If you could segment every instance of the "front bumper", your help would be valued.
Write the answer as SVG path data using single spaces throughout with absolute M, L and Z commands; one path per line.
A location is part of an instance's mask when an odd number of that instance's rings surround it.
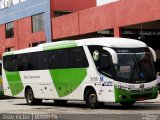
M 114 88 L 115 90 L 115 99 L 117 103 L 125 102 L 140 101 L 151 99 L 153 99 L 157 98 L 158 94 L 158 86 L 156 86 L 152 88 L 148 89 L 144 89 L 144 91 L 129 91 L 119 88 L 115 86 Z

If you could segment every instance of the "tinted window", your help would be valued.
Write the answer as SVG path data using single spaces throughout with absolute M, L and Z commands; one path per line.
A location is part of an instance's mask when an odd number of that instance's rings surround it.
M 5 70 L 11 71 L 15 70 L 13 71 L 16 71 L 18 70 L 18 66 L 17 62 L 18 64 L 17 56 L 15 55 L 9 55 L 11 56 L 4 57 L 3 60 L 4 62 L 5 60 L 4 65 Z
M 112 62 L 110 54 L 105 50 L 103 50 L 103 46 L 89 46 L 89 49 L 92 56 L 94 62 L 96 66 L 98 72 L 109 77 L 112 77 Z
M 82 47 L 77 47 L 77 48 L 59 49 L 61 50 L 45 51 L 37 52 L 14 55 L 6 56 L 3 57 L 4 69 L 8 71 L 19 71 L 36 70 L 52 69 L 56 69 L 73 68 L 81 68 L 88 67 L 88 62 L 84 51 Z
M 32 16 L 32 31 L 35 32 L 44 31 L 45 29 L 45 15 L 46 14 L 42 13 L 40 14 L 39 14 Z
M 74 68 L 81 67 L 88 67 L 88 64 L 86 56 L 83 49 L 81 48 L 73 48 L 75 49 L 71 49 L 70 52 L 69 56 L 70 62 L 70 66 Z
M 11 23 L 7 23 L 5 26 L 6 38 L 10 38 L 14 37 L 14 26 L 13 22 L 9 22 Z

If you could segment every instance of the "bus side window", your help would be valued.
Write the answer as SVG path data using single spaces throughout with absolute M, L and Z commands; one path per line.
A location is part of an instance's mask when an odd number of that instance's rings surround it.
M 25 60 L 25 59 L 24 55 L 19 55 L 17 58 L 18 64 L 17 62 L 18 66 L 18 71 L 24 71 L 25 69 L 25 64 L 24 66 Z
M 68 51 L 63 49 L 59 49 L 61 50 L 56 50 L 55 53 L 55 66 L 56 64 L 55 69 L 61 69 L 69 67 L 68 66 Z
M 28 70 L 26 71 L 31 70 L 32 70 L 32 56 L 31 55 L 33 54 L 30 53 L 28 53 L 24 55 L 24 56 L 26 60 L 25 64 L 24 62 L 25 66 L 25 70 Z
M 69 62 L 71 68 L 84 68 L 89 66 L 85 53 L 82 47 L 76 47 L 78 48 L 73 48 L 70 50 L 70 54 L 68 55 L 70 55 L 69 60 L 70 64 Z
M 4 69 L 8 71 L 17 71 L 18 69 L 18 65 L 17 56 L 15 55 L 12 55 L 8 56 L 4 56 L 3 60 L 4 59 L 3 61 L 5 61 L 4 64 Z
M 73 59 L 72 60 L 72 66 L 80 67 L 81 65 L 81 59 L 80 55 L 81 57 L 81 53 L 80 49 L 73 49 L 72 56 L 71 58 L 75 58 Z
M 109 54 L 106 53 L 102 53 L 100 59 L 100 69 L 101 73 L 105 74 L 109 76 L 112 76 L 112 71 L 110 61 Z
M 48 52 L 47 56 L 48 60 L 48 68 L 50 69 L 54 69 L 56 65 L 55 66 L 56 60 L 55 62 L 56 58 L 55 55 L 55 51 L 48 51 L 47 54 Z
M 109 77 L 112 77 L 112 66 L 111 57 L 109 53 L 107 51 L 103 50 L 103 46 L 91 46 L 87 47 L 89 48 L 91 54 L 97 70 L 98 72 L 105 75 Z

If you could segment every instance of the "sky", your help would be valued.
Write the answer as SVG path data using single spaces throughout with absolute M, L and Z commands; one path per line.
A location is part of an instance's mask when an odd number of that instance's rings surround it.
M 6 7 L 8 7 L 6 6 L 12 4 L 10 3 L 16 4 L 20 2 L 27 1 L 25 0 L 0 0 L 0 9 L 2 9 Z
M 9 5 L 10 7 L 10 2 L 14 4 L 16 4 L 20 2 L 27 1 L 25 0 L 0 0 L 0 9 L 2 9 L 8 6 Z M 96 0 L 97 6 L 103 5 L 109 3 L 114 2 L 119 0 Z
M 96 0 L 97 4 L 97 6 L 103 5 L 109 3 L 114 2 L 119 0 Z

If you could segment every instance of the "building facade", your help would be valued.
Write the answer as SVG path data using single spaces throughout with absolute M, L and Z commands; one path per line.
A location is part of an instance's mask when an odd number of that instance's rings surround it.
M 145 42 L 156 50 L 157 56 L 157 61 L 156 66 L 158 70 L 160 67 L 160 46 L 158 45 L 158 41 L 160 38 L 160 1 L 158 0 L 101 0 L 72 0 L 68 1 L 62 0 L 24 0 L 18 4 L 13 4 L 9 3 L 5 7 L 1 7 L 0 14 L 0 56 L 2 56 L 3 52 L 8 51 L 26 48 L 35 46 L 41 43 L 47 42 L 51 42 L 68 39 L 69 40 L 86 38 L 103 36 L 110 37 L 112 36 L 117 37 L 122 37 L 138 39 Z M 4 1 L 0 0 L 1 4 Z

